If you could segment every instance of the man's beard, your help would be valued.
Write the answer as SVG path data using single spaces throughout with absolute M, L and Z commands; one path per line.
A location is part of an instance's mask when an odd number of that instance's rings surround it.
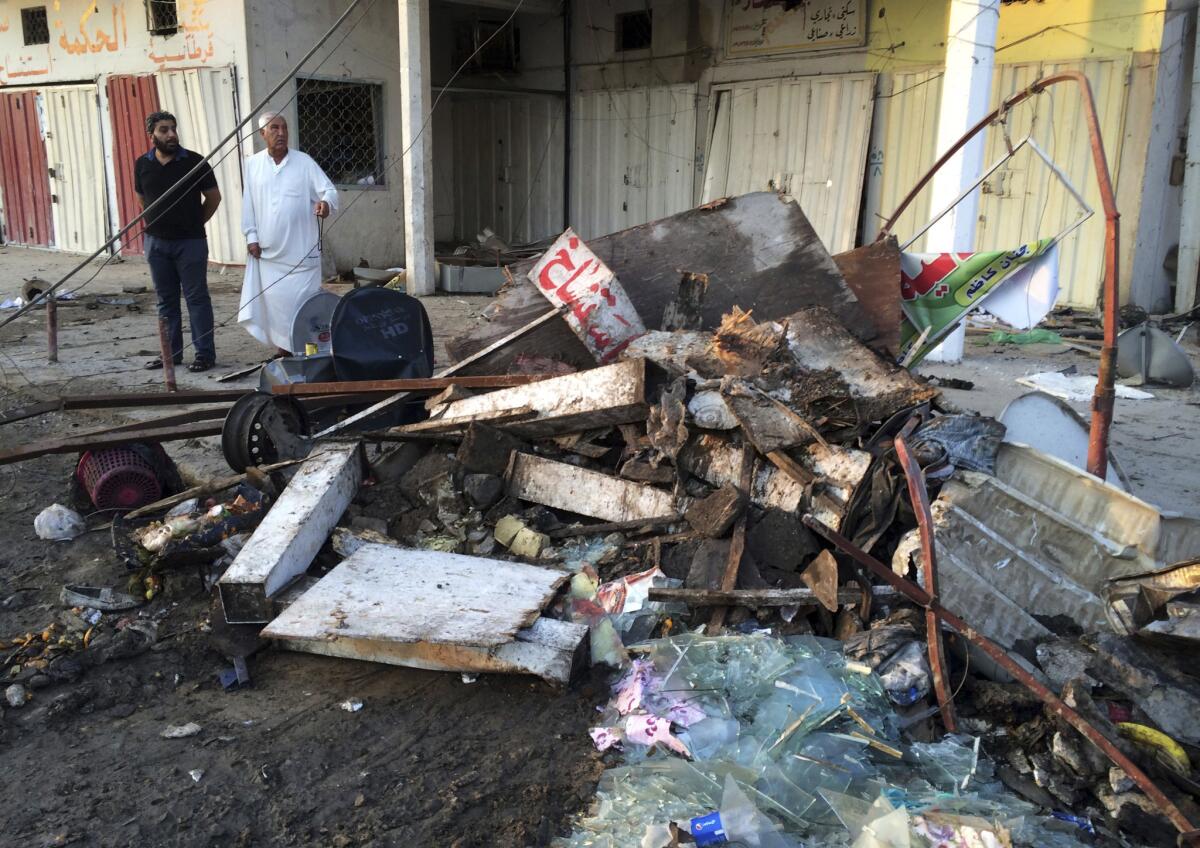
M 177 151 L 179 147 L 179 144 L 177 140 L 161 141 L 156 137 L 152 137 L 153 143 L 156 149 L 160 152 L 167 154 L 173 153 Z

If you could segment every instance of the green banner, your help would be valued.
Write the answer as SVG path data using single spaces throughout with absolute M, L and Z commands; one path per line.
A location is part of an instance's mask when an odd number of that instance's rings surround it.
M 908 357 L 927 326 L 930 330 L 910 361 L 913 365 L 939 344 L 965 314 L 976 307 L 1017 269 L 1040 257 L 1053 246 L 1054 239 L 1043 239 L 1010 251 L 928 254 L 903 253 L 901 260 L 902 319 L 900 359 Z

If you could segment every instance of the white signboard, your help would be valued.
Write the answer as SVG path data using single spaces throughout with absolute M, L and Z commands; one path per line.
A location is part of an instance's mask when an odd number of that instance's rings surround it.
M 726 53 L 730 58 L 809 49 L 823 49 L 866 44 L 866 0 L 730 0 L 726 23 Z
M 570 307 L 564 317 L 575 333 L 601 364 L 611 362 L 636 338 L 644 334 L 646 329 L 626 293 L 611 271 L 591 250 L 569 227 L 541 258 L 527 277 L 553 305 Z

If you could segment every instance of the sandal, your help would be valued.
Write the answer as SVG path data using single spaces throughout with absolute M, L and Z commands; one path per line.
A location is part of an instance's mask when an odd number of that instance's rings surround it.
M 215 366 L 215 362 L 198 358 L 188 366 L 188 371 L 196 373 L 207 371 L 211 369 Z
M 161 358 L 154 358 L 146 363 L 143 368 L 146 370 L 157 370 L 163 368 L 163 363 Z M 174 360 L 174 365 L 182 365 L 182 358 Z

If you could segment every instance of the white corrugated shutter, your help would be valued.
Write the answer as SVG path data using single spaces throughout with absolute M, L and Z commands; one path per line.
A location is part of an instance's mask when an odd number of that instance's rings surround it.
M 572 100 L 571 191 L 571 226 L 585 238 L 593 238 L 683 211 L 693 206 L 697 86 L 689 84 L 622 90 L 580 92 Z
M 703 188 L 703 201 L 765 190 L 785 191 L 797 200 L 827 248 L 834 253 L 854 247 L 870 131 L 874 77 L 873 73 L 792 78 L 715 87 L 716 108 Z
M 232 68 L 193 68 L 155 74 L 161 108 L 176 115 L 181 144 L 204 155 L 211 151 L 222 138 L 233 130 L 237 123 L 235 104 L 235 89 Z M 209 260 L 217 263 L 240 264 L 245 262 L 245 241 L 241 231 L 242 187 L 241 156 L 239 146 L 235 140 L 228 143 L 211 160 L 222 196 L 222 203 L 206 227 L 209 243 Z M 253 131 L 248 128 L 242 134 Z
M 563 191 L 564 105 L 559 97 L 535 95 L 488 96 L 484 97 L 456 95 L 452 108 L 451 130 L 452 144 L 453 238 L 472 241 L 485 226 L 509 242 L 530 242 L 560 233 L 563 228 Z
M 96 85 L 86 85 L 47 87 L 40 91 L 46 119 L 46 141 L 49 167 L 53 173 L 51 185 L 55 200 L 52 206 L 55 246 L 62 250 L 91 253 L 106 241 L 106 201 L 104 164 Z

